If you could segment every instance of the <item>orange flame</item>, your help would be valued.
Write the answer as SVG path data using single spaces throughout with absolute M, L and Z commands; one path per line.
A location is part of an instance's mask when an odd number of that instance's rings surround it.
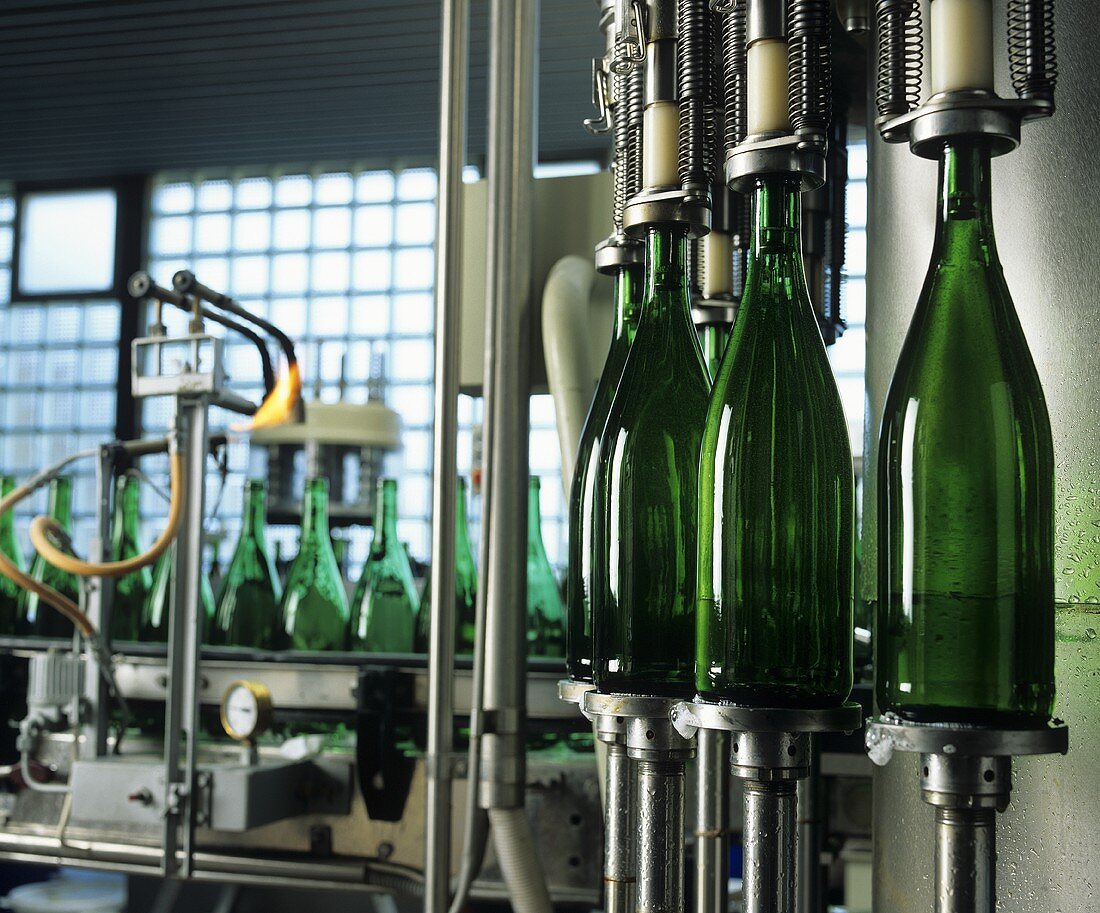
M 301 375 L 297 362 L 288 365 L 287 371 L 279 377 L 271 393 L 267 396 L 249 422 L 233 426 L 234 431 L 245 432 L 301 420 Z

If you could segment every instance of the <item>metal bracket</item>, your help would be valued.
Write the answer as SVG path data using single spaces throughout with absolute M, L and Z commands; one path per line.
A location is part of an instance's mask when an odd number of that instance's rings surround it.
M 1023 729 L 999 729 L 969 726 L 907 723 L 894 716 L 885 715 L 869 724 L 865 736 L 865 743 L 869 757 L 876 765 L 883 766 L 888 763 L 894 751 L 934 754 L 986 757 L 1036 755 L 1059 753 L 1066 754 L 1068 750 L 1068 726 L 1058 719 L 1041 728 Z
M 621 75 L 628 73 L 645 60 L 646 56 L 645 34 L 646 30 L 646 12 L 643 0 L 618 0 L 615 10 L 615 47 L 610 69 L 615 73 Z
M 851 700 L 838 707 L 819 709 L 789 708 L 763 708 L 729 704 L 718 704 L 696 700 L 677 703 L 672 710 L 672 720 L 678 731 L 686 738 L 693 738 L 698 729 L 709 729 L 736 732 L 774 733 L 851 732 L 860 728 L 863 722 L 862 707 Z
M 742 193 L 748 192 L 757 178 L 770 175 L 789 175 L 799 178 L 803 192 L 815 190 L 823 185 L 826 173 L 825 158 L 827 143 L 826 137 L 816 134 L 752 135 L 728 151 L 724 167 L 725 179 L 730 188 Z
M 608 74 L 606 61 L 605 57 L 595 57 L 592 61 L 592 100 L 598 116 L 594 118 L 588 118 L 583 121 L 583 125 L 590 134 L 595 135 L 607 134 L 613 128 L 609 106 L 607 78 Z

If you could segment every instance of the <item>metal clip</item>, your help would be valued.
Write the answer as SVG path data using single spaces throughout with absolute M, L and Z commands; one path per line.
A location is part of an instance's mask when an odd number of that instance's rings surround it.
M 584 119 L 583 124 L 587 131 L 594 135 L 606 134 L 611 130 L 612 124 L 608 102 L 608 77 L 605 58 L 598 57 L 593 59 L 592 66 L 592 100 L 598 116 L 594 118 Z
M 733 12 L 736 4 L 735 0 L 710 0 L 710 7 L 713 12 L 721 14 L 727 14 Z
M 646 50 L 644 37 L 646 30 L 646 14 L 643 0 L 618 0 L 615 10 L 615 45 L 611 68 L 614 73 L 624 75 L 646 59 Z

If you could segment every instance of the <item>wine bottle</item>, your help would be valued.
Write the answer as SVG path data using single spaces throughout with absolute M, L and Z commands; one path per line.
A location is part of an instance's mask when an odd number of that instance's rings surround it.
M 246 484 L 240 536 L 223 577 L 216 601 L 216 612 L 208 641 L 213 645 L 239 646 L 260 650 L 274 650 L 279 642 L 281 618 L 280 606 L 282 587 L 267 549 L 265 538 L 266 508 L 266 491 L 264 481 L 252 478 Z
M 282 601 L 282 639 L 286 648 L 297 650 L 336 651 L 346 650 L 348 644 L 349 608 L 347 596 L 333 549 L 328 522 L 328 484 L 324 478 L 312 478 L 306 482 L 302 516 L 299 551 L 289 571 Z
M 0 636 L 10 636 L 19 633 L 21 625 L 20 598 L 23 591 L 21 587 L 4 575 L 0 575 Z M 7 511 L 0 519 L 0 550 L 21 572 L 25 567 L 23 554 L 15 535 L 13 511 Z M 3 475 L 0 479 L 0 497 L 6 497 L 14 489 L 15 483 L 11 476 Z
M 1050 425 L 1042 388 L 998 260 L 992 223 L 989 150 L 984 144 L 947 144 L 940 163 L 940 203 L 931 265 L 894 374 L 884 413 L 878 462 L 879 598 L 876 638 L 876 689 L 879 708 L 921 722 L 959 722 L 1005 726 L 1041 724 L 1049 719 L 1054 699 L 1053 452 Z
M 152 571 L 146 566 L 116 580 L 112 602 L 110 631 L 112 642 L 135 641 L 139 639 L 143 609 L 152 585 Z M 137 476 L 126 472 L 116 480 L 114 509 L 111 532 L 111 553 L 114 560 L 126 560 L 142 554 L 144 550 L 140 541 L 140 492 Z
M 548 559 L 542 537 L 540 501 L 541 484 L 538 476 L 531 476 L 529 481 L 528 504 L 527 595 L 527 633 L 528 655 L 540 657 L 563 657 L 565 652 L 564 633 L 564 611 L 558 584 Z
M 593 655 L 591 607 L 595 494 L 599 471 L 599 452 L 604 428 L 637 326 L 640 270 L 636 267 L 622 267 L 615 276 L 615 310 L 611 344 L 580 438 L 577 457 L 570 490 L 569 511 L 568 566 L 566 593 L 568 611 L 566 631 L 566 656 L 569 675 L 575 681 L 591 682 Z
M 43 604 L 37 595 L 28 591 L 22 591 L 20 599 L 20 615 L 24 632 L 32 636 L 58 638 L 72 637 L 73 624 L 59 612 L 47 605 Z M 36 555 L 31 565 L 30 576 L 79 604 L 80 582 L 75 575 L 59 569 L 45 561 L 40 555 Z M 49 487 L 47 512 L 66 534 L 71 534 L 72 507 L 71 503 L 72 483 L 68 477 L 61 476 L 52 480 Z
M 852 686 L 854 478 L 849 439 L 842 406 L 807 289 L 801 247 L 799 187 L 795 179 L 771 176 L 757 180 L 753 193 L 753 224 L 741 307 L 716 379 L 707 417 L 700 460 L 697 690 L 703 698 L 760 706 L 829 707 L 844 702 Z
M 151 586 L 142 611 L 138 637 L 142 643 L 167 643 L 169 634 L 168 626 L 173 588 L 175 560 L 175 548 L 171 547 L 164 551 L 153 566 Z M 208 641 L 215 614 L 215 598 L 206 572 L 200 575 L 200 595 L 204 642 Z
M 470 655 L 473 651 L 475 639 L 477 591 L 478 586 L 477 567 L 474 561 L 467 527 L 466 480 L 460 476 L 457 481 L 455 517 L 455 647 L 456 653 Z M 429 572 L 419 608 L 415 646 L 417 652 L 424 653 L 428 652 L 431 614 L 431 576 Z
M 717 377 L 717 372 L 729 338 L 731 326 L 724 323 L 712 322 L 703 325 L 701 335 L 701 345 L 705 362 L 709 373 L 712 378 Z
M 413 653 L 416 621 L 416 590 L 407 554 L 397 535 L 397 482 L 391 479 L 380 479 L 377 488 L 374 531 L 369 553 L 352 601 L 351 649 L 366 652 Z
M 696 534 L 699 449 L 711 385 L 692 320 L 686 269 L 686 229 L 678 224 L 650 227 L 646 242 L 646 278 L 639 324 L 603 431 L 594 512 L 596 523 L 592 544 L 593 578 L 592 604 L 595 684 L 604 692 L 686 694 L 693 690 L 695 619 Z

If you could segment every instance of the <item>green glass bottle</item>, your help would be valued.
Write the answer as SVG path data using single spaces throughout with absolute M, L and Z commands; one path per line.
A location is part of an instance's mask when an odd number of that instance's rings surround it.
M 324 478 L 314 478 L 306 481 L 299 551 L 289 571 L 282 601 L 282 641 L 287 650 L 340 651 L 348 648 L 349 608 L 346 590 L 337 564 L 330 537 L 328 519 L 328 484 Z
M 1003 276 L 994 241 L 990 196 L 990 151 L 982 145 L 947 145 L 940 166 L 940 205 L 931 266 L 902 350 L 885 407 L 879 454 L 879 601 L 876 636 L 876 689 L 879 708 L 915 721 L 960 722 L 1006 726 L 1041 724 L 1049 719 L 1054 700 L 1053 453 L 1050 424 L 1041 385 Z
M 468 655 L 473 652 L 476 631 L 477 575 L 477 566 L 474 561 L 467 527 L 466 480 L 460 476 L 457 481 L 456 499 L 455 562 L 455 645 L 456 653 Z M 431 576 L 429 572 L 418 612 L 415 646 L 417 652 L 426 653 L 429 645 L 431 606 Z
M 592 604 L 595 684 L 604 692 L 687 694 L 693 690 L 695 622 L 696 533 L 699 449 L 711 385 L 692 320 L 686 269 L 686 231 L 679 225 L 651 227 L 647 234 L 645 292 L 637 331 L 602 435 L 594 514 L 596 523 L 592 546 L 593 576 Z
M 538 476 L 532 476 L 529 481 L 528 508 L 527 593 L 528 628 L 527 633 L 528 655 L 539 657 L 563 657 L 565 653 L 565 615 L 558 584 L 548 559 L 542 536 L 540 500 L 541 486 Z
M 261 650 L 275 649 L 280 641 L 282 587 L 267 549 L 265 538 L 266 508 L 266 491 L 264 482 L 259 479 L 251 479 L 246 483 L 240 536 L 222 580 L 216 603 L 217 608 L 209 639 L 211 645 L 238 646 Z
M 168 625 L 174 576 L 174 547 L 169 547 L 157 560 L 153 568 L 151 585 L 142 611 L 139 632 L 139 640 L 144 643 L 167 643 L 169 632 Z M 208 577 L 204 571 L 200 579 L 200 595 L 203 620 L 203 641 L 208 642 L 215 615 L 215 599 Z
M 111 639 L 114 643 L 139 640 L 143 610 L 152 584 L 152 571 L 146 566 L 115 581 L 111 613 Z M 142 554 L 144 550 L 140 541 L 140 492 L 137 476 L 126 472 L 117 480 L 111 534 L 111 553 L 114 560 L 126 560 Z
M 854 481 L 849 439 L 843 409 L 807 289 L 801 247 L 799 186 L 789 178 L 769 177 L 758 181 L 753 192 L 753 224 L 745 282 L 738 317 L 717 375 L 707 417 L 700 462 L 697 690 L 703 698 L 759 706 L 826 707 L 841 704 L 851 691 L 853 677 Z
M 0 636 L 11 636 L 20 633 L 21 623 L 20 598 L 23 592 L 22 588 L 4 575 L 0 575 Z M 8 511 L 0 519 L 0 550 L 21 572 L 25 567 L 25 561 L 14 530 L 14 512 Z M 6 497 L 15 487 L 14 478 L 3 474 L 0 478 L 0 497 Z
M 570 491 L 569 510 L 568 565 L 566 591 L 567 615 L 566 638 L 566 659 L 570 679 L 591 683 L 593 656 L 591 598 L 593 584 L 592 539 L 595 530 L 594 505 L 599 466 L 600 445 L 605 425 L 637 326 L 639 307 L 639 267 L 623 267 L 617 274 L 615 280 L 615 310 L 611 344 L 581 435 Z
M 351 649 L 366 652 L 409 653 L 414 651 L 416 619 L 416 590 L 407 554 L 397 535 L 397 482 L 391 479 L 380 479 L 377 488 L 374 534 L 369 553 L 352 601 Z
M 708 372 L 712 378 L 716 377 L 730 334 L 731 326 L 724 323 L 712 322 L 703 325 L 701 335 L 701 344 L 705 362 L 708 368 Z
M 38 596 L 28 591 L 22 591 L 20 599 L 20 616 L 22 620 L 24 633 L 39 637 L 64 638 L 71 637 L 74 629 L 72 623 L 52 607 L 42 604 Z M 44 583 L 79 605 L 80 582 L 76 576 L 54 567 L 37 554 L 31 565 L 30 576 Z M 72 485 L 68 477 L 61 476 L 52 480 L 49 487 L 47 512 L 67 534 L 71 534 L 71 507 Z

